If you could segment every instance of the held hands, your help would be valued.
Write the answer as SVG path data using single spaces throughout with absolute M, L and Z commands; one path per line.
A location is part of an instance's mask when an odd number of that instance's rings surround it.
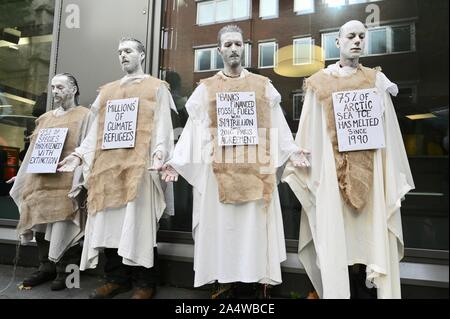
M 149 170 L 154 171 L 160 171 L 162 168 L 164 163 L 163 162 L 163 156 L 161 151 L 157 151 L 153 156 L 152 165 L 149 169 Z
M 57 171 L 60 172 L 73 172 L 77 166 L 78 167 L 81 163 L 81 159 L 79 157 L 72 154 L 71 154 L 58 163 L 58 166 Z
M 166 182 L 176 182 L 178 179 L 179 174 L 176 171 L 172 166 L 166 164 L 164 165 L 163 165 L 161 169 L 162 173 L 161 179 L 165 181 Z
M 15 176 L 10 179 L 6 181 L 6 184 L 10 184 L 14 183 L 14 182 L 16 178 L 16 176 Z
M 310 154 L 311 153 L 307 150 L 301 150 L 291 155 L 290 159 L 294 167 L 305 168 L 307 168 L 311 166 L 311 165 L 308 159 L 307 158 Z

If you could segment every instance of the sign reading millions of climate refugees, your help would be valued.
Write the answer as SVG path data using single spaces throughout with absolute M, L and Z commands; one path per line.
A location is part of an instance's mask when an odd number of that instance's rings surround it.
M 381 107 L 380 98 L 375 89 L 364 89 L 362 90 L 346 91 L 333 93 L 333 102 L 338 142 L 340 152 L 385 148 L 385 140 Z
M 65 140 L 68 132 L 68 128 L 47 128 L 45 129 L 40 129 L 37 137 L 34 146 L 27 168 L 27 173 L 55 173 L 64 145 Z
M 134 148 L 135 144 L 136 136 L 137 118 L 139 102 L 139 98 L 127 98 L 129 99 L 109 100 L 107 101 L 105 117 L 103 138 L 102 145 L 102 149 Z
M 223 92 L 216 94 L 216 102 L 218 133 L 218 142 L 219 146 L 248 145 L 258 145 L 258 130 L 255 92 Z

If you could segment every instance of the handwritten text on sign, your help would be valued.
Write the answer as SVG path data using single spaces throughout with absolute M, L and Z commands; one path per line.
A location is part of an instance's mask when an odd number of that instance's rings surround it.
M 130 99 L 111 100 L 107 101 L 103 137 L 102 149 L 133 148 L 135 145 L 139 98 L 128 98 Z
M 376 89 L 364 89 L 362 90 L 346 91 L 333 93 L 333 101 L 339 149 L 340 152 L 362 150 L 376 149 L 385 147 L 385 140 L 380 99 L 377 93 Z
M 255 94 L 254 92 L 223 92 L 216 94 L 217 107 L 218 133 L 218 142 L 219 146 L 246 145 L 258 145 L 258 131 L 256 105 Z
M 56 173 L 57 165 L 63 149 L 68 130 L 67 128 L 47 128 L 45 129 L 40 129 L 37 137 L 34 146 L 27 169 L 27 173 Z

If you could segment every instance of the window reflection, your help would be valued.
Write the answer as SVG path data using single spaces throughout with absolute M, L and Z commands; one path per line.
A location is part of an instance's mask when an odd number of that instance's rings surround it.
M 302 85 L 303 80 L 321 68 L 337 61 L 339 54 L 335 41 L 340 26 L 351 18 L 365 22 L 370 13 L 366 9 L 369 4 L 376 4 L 380 11 L 380 25 L 370 26 L 367 40 L 366 53 L 361 63 L 369 67 L 381 66 L 388 78 L 399 85 L 399 95 L 393 99 L 417 189 L 406 197 L 402 212 L 406 247 L 434 249 L 448 249 L 448 31 L 448 1 L 394 0 L 375 1 L 365 0 L 346 0 L 342 1 L 314 0 L 269 1 L 253 0 L 240 2 L 244 19 L 238 20 L 234 9 L 230 19 L 244 30 L 244 41 L 250 45 L 246 49 L 246 67 L 270 78 L 282 97 L 282 108 L 292 132 L 296 133 L 301 113 L 303 96 Z M 220 56 L 214 54 L 217 32 L 225 23 L 217 19 L 216 4 L 222 1 L 184 1 L 184 5 L 175 10 L 165 12 L 164 29 L 174 30 L 174 43 L 178 43 L 177 50 L 165 49 L 161 51 L 161 69 L 178 72 L 181 79 L 180 91 L 187 99 L 200 80 L 211 76 L 221 68 Z M 297 240 L 300 204 L 286 185 L 279 185 L 286 238 Z M 161 229 L 191 231 L 190 219 L 191 207 L 186 208 L 188 201 L 185 197 L 190 190 L 187 185 L 179 184 L 175 195 L 183 204 L 171 224 L 165 224 Z M 200 64 L 198 50 L 210 50 L 211 54 L 205 57 L 203 72 L 191 72 Z M 204 17 L 202 21 L 195 21 L 196 17 Z M 223 1 L 223 5 L 231 3 L 236 1 Z M 222 15 L 229 15 L 224 8 Z M 174 4 L 169 0 L 169 9 Z M 194 25 L 193 29 L 185 27 Z
M 34 120 L 46 111 L 47 93 L 53 25 L 54 7 L 54 0 L 35 0 L 31 1 L 19 0 L 0 2 L 0 154 L 1 159 L 0 174 L 0 218 L 17 218 L 17 210 L 8 195 L 11 185 L 4 184 L 10 177 L 15 176 L 29 144 L 29 137 L 34 128 Z

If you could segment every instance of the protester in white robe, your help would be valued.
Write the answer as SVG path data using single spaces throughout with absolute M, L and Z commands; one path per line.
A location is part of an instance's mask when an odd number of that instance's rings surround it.
M 51 285 L 52 290 L 60 290 L 65 288 L 65 280 L 66 276 L 65 269 L 68 263 L 79 263 L 81 250 L 78 251 L 77 247 L 84 234 L 84 229 L 86 221 L 86 212 L 82 208 L 85 196 L 80 185 L 84 182 L 81 167 L 74 172 L 72 180 L 72 188 L 67 189 L 65 196 L 71 192 L 72 204 L 68 213 L 60 212 L 64 215 L 74 214 L 70 219 L 53 222 L 32 224 L 32 228 L 19 230 L 21 244 L 29 244 L 35 237 L 37 241 L 40 264 L 39 270 L 30 277 L 24 280 L 23 286 L 34 286 L 45 282 L 47 278 L 51 278 L 56 264 L 57 277 Z M 76 133 L 76 145 L 80 145 L 87 134 L 94 118 L 93 113 L 80 106 L 76 109 L 79 93 L 78 85 L 75 78 L 71 74 L 63 73 L 55 76 L 52 80 L 52 92 L 54 96 L 54 103 L 57 109 L 50 111 L 54 120 L 48 122 L 50 126 L 58 120 L 63 124 L 74 120 L 72 111 L 75 110 L 82 116 L 82 120 L 76 125 L 78 129 Z M 23 196 L 26 187 L 26 183 L 30 183 L 30 173 L 27 173 L 29 161 L 32 154 L 32 147 L 30 147 L 14 180 L 14 184 L 10 193 L 21 213 L 25 200 Z M 44 208 L 32 207 L 36 213 L 45 215 L 45 212 L 35 211 Z M 38 222 L 40 217 L 35 217 Z M 61 198 L 62 202 L 66 198 Z M 65 253 L 70 249 L 70 253 Z
M 154 112 L 153 125 L 149 150 L 148 171 L 144 173 L 139 184 L 136 198 L 128 202 L 124 206 L 106 208 L 93 214 L 89 212 L 87 221 L 82 255 L 80 267 L 81 270 L 96 268 L 99 258 L 99 254 L 102 249 L 117 249 L 117 253 L 124 265 L 136 267 L 154 268 L 156 242 L 158 223 L 166 208 L 164 192 L 165 185 L 161 183 L 158 170 L 167 159 L 171 157 L 173 149 L 173 136 L 170 109 L 176 109 L 166 83 L 162 83 L 156 90 L 156 104 Z M 62 169 L 70 169 L 75 165 L 79 164 L 78 157 L 82 160 L 83 173 L 88 183 L 92 167 L 97 145 L 99 115 L 97 116 L 85 140 L 75 151 L 72 158 L 62 164 Z M 109 298 L 130 288 L 128 282 L 121 287 L 117 285 L 111 285 L 107 278 L 106 290 L 97 289 L 90 298 Z M 141 72 L 130 72 L 125 66 L 124 70 L 128 72 L 120 81 L 120 87 L 138 84 L 151 77 Z M 138 51 L 140 45 L 136 40 L 127 38 L 121 41 L 119 51 Z M 93 110 L 98 113 L 100 96 L 100 94 L 92 106 Z M 128 63 L 133 64 L 133 56 L 123 55 Z M 153 297 L 153 291 L 143 294 L 148 298 Z M 138 288 L 133 298 L 138 298 L 139 287 L 141 283 L 137 283 Z M 152 291 L 156 287 L 150 287 Z
M 311 168 L 307 170 L 287 166 L 283 178 L 290 186 L 302 205 L 298 255 L 320 298 L 350 298 L 348 266 L 358 264 L 366 265 L 367 282 L 373 284 L 377 289 L 378 298 L 401 298 L 400 286 L 399 263 L 403 256 L 404 249 L 400 211 L 402 198 L 414 185 L 394 107 L 390 95 L 396 96 L 398 89 L 383 73 L 377 72 L 375 82 L 375 86 L 380 97 L 384 123 L 385 147 L 374 151 L 373 170 L 373 181 L 366 205 L 358 213 L 344 202 L 339 189 L 332 143 L 330 139 L 325 111 L 313 89 L 307 89 L 296 139 L 297 146 L 311 150 Z M 361 50 L 350 49 L 354 58 L 343 59 L 321 71 L 342 79 L 350 79 L 357 71 L 359 67 L 358 57 L 364 46 L 365 27 L 359 21 L 351 21 L 341 28 L 340 38 L 341 58 L 346 48 L 343 38 L 350 34 L 358 39 L 348 37 L 348 42 Z
M 130 202 L 124 207 L 109 209 L 88 216 L 86 227 L 86 233 L 84 241 L 82 258 L 80 266 L 81 270 L 96 268 L 100 250 L 105 247 L 119 249 L 119 255 L 123 257 L 123 263 L 130 266 L 139 265 L 149 268 L 153 267 L 153 247 L 156 247 L 156 239 L 157 225 L 166 207 L 165 199 L 158 172 L 150 169 L 144 176 L 138 195 L 135 201 Z M 166 158 L 171 154 L 173 147 L 171 139 L 171 133 L 166 127 L 171 127 L 170 108 L 173 102 L 169 91 L 165 85 L 161 85 L 157 94 L 157 104 L 160 108 L 155 112 L 159 118 L 154 120 L 156 128 L 153 132 L 152 145 L 149 152 L 152 156 L 158 152 L 164 153 Z M 89 133 L 80 147 L 74 151 L 83 158 L 83 170 L 87 181 L 95 150 L 98 125 L 96 117 Z M 138 82 L 149 75 L 142 75 L 130 78 L 126 76 L 121 80 L 121 84 Z M 98 108 L 97 101 L 91 106 L 94 110 Z M 149 169 L 153 163 L 149 162 Z
M 208 88 L 203 82 L 195 90 L 185 105 L 190 117 L 175 148 L 173 158 L 165 165 L 166 181 L 175 180 L 177 173 L 184 177 L 193 187 L 193 221 L 192 228 L 195 245 L 194 262 L 195 279 L 194 287 L 216 282 L 224 284 L 233 282 L 258 283 L 269 285 L 276 285 L 282 282 L 280 263 L 286 259 L 286 252 L 281 208 L 277 188 L 273 189 L 270 202 L 265 206 L 264 201 L 258 200 L 235 204 L 220 202 L 217 179 L 208 156 L 214 152 L 208 110 L 210 103 Z M 265 89 L 265 97 L 269 101 L 274 138 L 271 142 L 271 161 L 276 169 L 281 167 L 293 153 L 298 151 L 280 106 L 281 96 L 269 81 Z M 249 79 L 250 73 L 240 67 L 242 36 L 242 31 L 235 26 L 226 26 L 219 33 L 220 51 L 226 67 L 215 76 L 220 80 L 233 81 L 232 77 L 238 79 Z M 237 62 L 230 61 L 230 57 L 236 57 Z

